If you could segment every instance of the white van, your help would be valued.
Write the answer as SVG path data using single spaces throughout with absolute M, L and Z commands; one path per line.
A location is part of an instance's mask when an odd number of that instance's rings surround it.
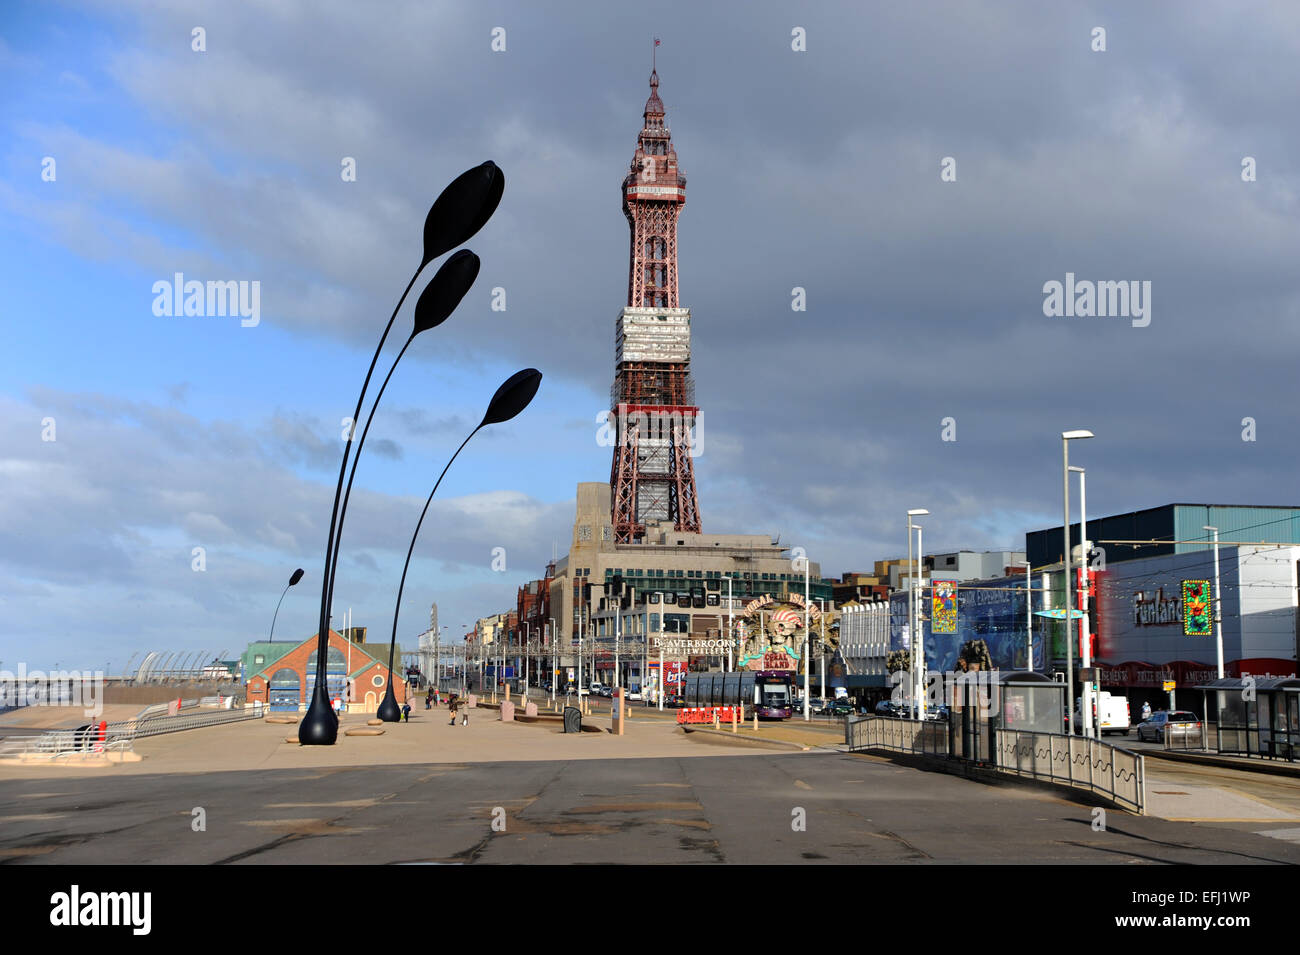
M 1112 694 L 1102 690 L 1096 695 L 1094 716 L 1101 736 L 1117 733 L 1127 736 L 1131 728 L 1131 722 L 1129 705 L 1126 697 Z M 1074 718 L 1074 724 L 1077 734 L 1082 732 L 1080 709 L 1080 702 L 1076 699 Z

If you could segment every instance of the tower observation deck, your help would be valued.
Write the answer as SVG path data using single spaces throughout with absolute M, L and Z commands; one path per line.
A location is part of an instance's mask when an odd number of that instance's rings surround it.
M 691 440 L 698 416 L 690 370 L 690 309 L 680 307 L 678 298 L 677 219 L 685 200 L 686 177 L 680 171 L 659 93 L 657 71 L 652 71 L 642 127 L 628 173 L 622 183 L 622 206 L 630 227 L 628 301 L 616 320 L 616 370 L 611 395 L 611 418 L 617 436 L 611 470 L 612 523 L 616 542 L 629 543 L 643 540 L 648 522 L 671 521 L 677 531 L 701 531 Z

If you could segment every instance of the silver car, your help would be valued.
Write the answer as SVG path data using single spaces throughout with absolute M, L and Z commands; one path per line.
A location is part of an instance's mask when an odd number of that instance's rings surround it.
M 1150 719 L 1138 725 L 1137 734 L 1139 741 L 1166 742 L 1166 733 L 1169 740 L 1185 743 L 1200 743 L 1202 734 L 1202 724 L 1198 717 L 1190 711 L 1158 711 L 1153 713 Z

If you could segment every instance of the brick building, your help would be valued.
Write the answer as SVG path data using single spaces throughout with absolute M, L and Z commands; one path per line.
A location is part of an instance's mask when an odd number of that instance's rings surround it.
M 291 711 L 305 710 L 315 679 L 318 633 L 299 643 L 284 641 L 251 643 L 242 656 L 242 668 L 246 676 L 246 699 L 250 702 L 264 702 L 273 709 Z M 327 686 L 331 699 L 340 699 L 353 711 L 374 712 L 383 698 L 388 674 L 388 643 L 368 644 L 362 641 L 350 641 L 331 629 L 329 635 L 326 663 Z M 406 684 L 399 674 L 394 684 L 394 693 L 400 706 L 406 699 Z M 401 660 L 401 650 L 399 646 L 395 651 L 394 662 Z

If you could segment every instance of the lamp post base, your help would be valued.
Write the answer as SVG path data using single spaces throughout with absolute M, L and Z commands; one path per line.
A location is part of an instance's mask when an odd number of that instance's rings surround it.
M 332 707 L 326 691 L 324 687 L 317 687 L 313 695 L 312 701 L 299 726 L 298 738 L 301 745 L 333 745 L 336 741 L 338 729 L 338 718 Z
M 377 710 L 376 717 L 385 722 L 401 722 L 401 711 L 396 702 L 391 680 L 388 683 L 384 698 Z

